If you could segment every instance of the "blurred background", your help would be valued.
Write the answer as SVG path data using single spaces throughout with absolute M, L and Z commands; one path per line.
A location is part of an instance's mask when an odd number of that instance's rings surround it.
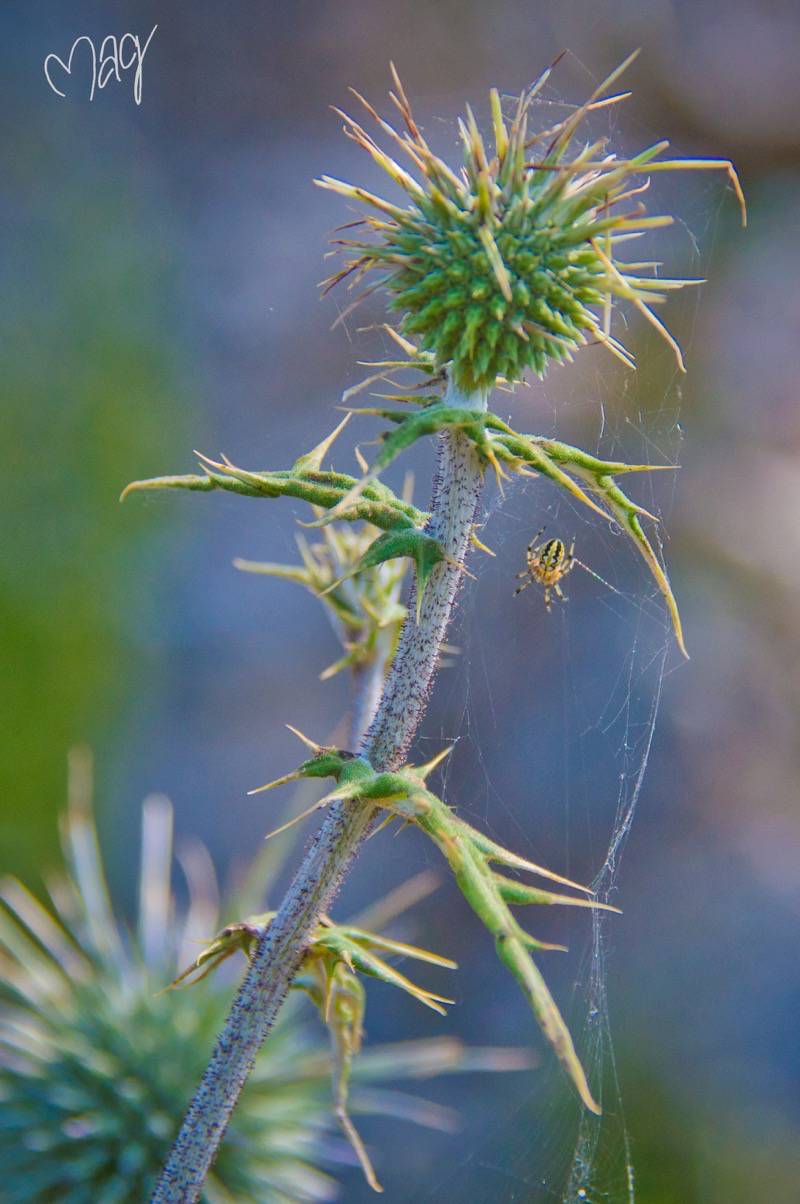
M 543 483 L 488 494 L 484 538 L 497 553 L 463 597 L 452 639 L 461 651 L 440 678 L 419 745 L 424 753 L 458 737 L 445 796 L 512 846 L 584 880 L 600 872 L 617 825 L 635 803 L 634 823 L 610 879 L 623 914 L 594 935 L 585 915 L 530 920 L 572 949 L 545 967 L 594 1071 L 606 1080 L 604 1125 L 587 1130 L 546 1054 L 536 1071 L 431 1088 L 463 1114 L 456 1137 L 364 1122 L 389 1199 L 559 1200 L 568 1181 L 589 1200 L 638 1200 L 645 1204 L 706 1204 L 800 1199 L 800 958 L 800 838 L 798 709 L 800 421 L 797 388 L 800 129 L 800 11 L 794 3 L 645 0 L 457 0 L 399 5 L 380 0 L 250 4 L 43 3 L 2 6 L 2 313 L 3 447 L 0 579 L 0 865 L 37 889 L 56 860 L 68 748 L 81 741 L 95 750 L 99 827 L 120 906 L 133 906 L 140 799 L 154 789 L 174 800 L 178 838 L 201 837 L 224 879 L 247 861 L 275 814 L 244 792 L 298 762 L 286 720 L 325 740 L 349 705 L 346 679 L 319 684 L 318 672 L 339 654 L 321 608 L 293 585 L 236 573 L 231 559 L 291 560 L 301 507 L 214 494 L 117 497 L 129 479 L 193 469 L 192 447 L 253 468 L 283 468 L 332 428 L 341 395 L 386 348 L 378 303 L 330 329 L 347 296 L 317 299 L 329 232 L 351 216 L 344 202 L 311 186 L 319 173 L 376 185 L 378 177 L 329 112 L 353 84 L 383 109 L 391 58 L 437 151 L 457 157 L 455 118 L 468 100 L 485 119 L 489 86 L 513 95 L 567 49 L 533 116 L 550 126 L 637 45 L 644 49 L 625 79 L 635 98 L 596 120 L 621 151 L 669 136 L 677 154 L 732 157 L 747 192 L 750 222 L 745 232 L 723 174 L 655 175 L 648 205 L 679 217 L 652 245 L 670 273 L 709 278 L 707 285 L 673 299 L 664 315 L 684 347 L 689 376 L 679 378 L 668 349 L 637 319 L 618 331 L 640 359 L 636 376 L 596 349 L 493 406 L 521 429 L 559 436 L 610 456 L 681 464 L 680 472 L 633 482 L 633 496 L 664 516 L 664 545 L 693 660 L 680 661 L 643 566 L 615 534 L 578 515 Z M 523 1002 L 456 892 L 445 884 L 415 912 L 406 934 L 458 959 L 457 1004 L 444 1023 L 377 986 L 368 1011 L 368 1041 L 449 1030 L 472 1042 L 542 1046 Z M 45 54 L 67 55 L 75 36 L 151 32 L 138 107 L 129 75 L 88 100 L 86 71 L 75 69 L 59 99 L 42 78 Z M 511 597 L 526 545 L 541 525 L 568 539 L 608 586 L 575 569 L 568 604 L 547 615 L 536 590 Z M 376 843 L 357 865 L 338 905 L 343 916 L 436 858 L 415 834 Z M 335 453 L 336 466 L 353 472 L 352 446 L 377 434 L 367 419 Z M 399 467 L 414 467 L 423 506 L 434 453 L 425 447 Z M 371 1198 L 355 1169 L 343 1179 L 346 1200 Z

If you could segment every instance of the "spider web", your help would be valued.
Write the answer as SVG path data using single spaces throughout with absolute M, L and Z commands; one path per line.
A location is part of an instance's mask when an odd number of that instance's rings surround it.
M 592 885 L 600 901 L 625 905 L 620 876 L 623 854 L 641 799 L 666 677 L 681 662 L 661 596 L 636 552 L 613 521 L 606 527 L 571 500 L 540 483 L 494 496 L 485 513 L 485 537 L 507 571 L 484 574 L 478 587 L 466 595 L 459 624 L 463 655 L 443 713 L 459 717 L 445 734 L 469 749 L 484 798 L 458 799 L 482 826 L 511 847 Z M 462 1135 L 461 1148 L 469 1152 L 443 1175 L 427 1198 L 444 1201 L 457 1192 L 474 1204 L 484 1201 L 636 1204 L 635 1155 L 624 1109 L 624 1084 L 618 1071 L 608 981 L 620 917 L 592 911 L 578 967 L 554 982 L 551 960 L 542 965 L 567 1020 L 603 1114 L 593 1117 L 572 1098 L 554 1058 L 545 1052 L 528 1099 L 501 1111 L 488 1128 L 485 1115 Z M 525 753 L 537 773 L 545 762 L 550 778 L 560 779 L 560 802 L 551 807 L 548 831 L 560 830 L 563 854 L 531 838 L 540 818 L 539 799 L 513 807 L 487 751 L 507 741 L 493 697 L 498 681 L 497 640 L 484 635 L 488 614 L 502 627 L 509 610 L 515 572 L 524 566 L 524 552 L 535 531 L 545 523 L 547 537 L 576 538 L 576 555 L 597 577 L 576 566 L 563 585 L 572 600 L 545 613 L 541 592 L 533 585 L 512 604 L 526 609 L 512 670 L 521 695 L 545 692 L 548 701 L 535 713 L 542 726 L 527 733 Z M 593 449 L 604 458 L 663 465 L 680 462 L 680 391 L 675 379 L 662 392 L 661 406 L 639 408 L 640 379 L 599 368 L 595 381 L 574 386 L 582 391 L 552 404 L 549 432 L 527 419 L 522 426 L 591 446 L 588 438 L 571 438 L 565 431 L 600 415 Z M 665 473 L 626 479 L 633 497 L 662 519 L 668 519 L 677 483 Z M 718 209 L 708 203 L 701 186 L 698 205 L 707 236 L 712 233 Z M 665 524 L 646 524 L 662 561 Z M 694 234 L 684 225 L 682 235 L 696 261 L 699 254 Z M 621 395 L 609 415 L 596 398 Z M 580 923 L 570 927 L 571 945 L 580 947 Z M 538 918 L 529 913 L 522 920 L 535 929 Z
M 498 556 L 476 586 L 464 592 L 455 638 L 461 653 L 438 687 L 447 727 L 433 740 L 432 751 L 453 740 L 459 741 L 459 762 L 472 760 L 471 791 L 453 790 L 451 801 L 506 846 L 593 886 L 599 901 L 625 906 L 625 891 L 620 879 L 623 854 L 640 804 L 666 677 L 682 664 L 661 596 L 638 553 L 612 520 L 607 524 L 542 480 L 495 493 L 486 506 L 482 536 Z M 614 1043 L 613 986 L 609 1002 L 609 970 L 613 977 L 615 944 L 625 941 L 618 916 L 583 911 L 569 927 L 569 966 L 556 967 L 550 954 L 539 962 L 562 1010 L 603 1113 L 599 1119 L 580 1108 L 553 1056 L 538 1043 L 542 1058 L 526 1097 L 504 1101 L 488 1122 L 485 1111 L 460 1133 L 463 1156 L 450 1165 L 424 1198 L 448 1202 L 456 1192 L 472 1204 L 500 1201 L 551 1204 L 636 1204 L 635 1160 Z M 522 390 L 508 403 L 518 417 L 513 426 L 577 443 L 604 458 L 659 465 L 679 463 L 682 438 L 678 373 L 660 384 L 661 401 L 654 403 L 640 374 L 624 374 L 595 351 L 595 375 L 559 373 L 558 400 L 544 401 L 545 386 L 533 390 L 535 417 Z M 570 601 L 546 614 L 540 589 L 533 585 L 514 600 L 515 577 L 533 534 L 540 528 L 574 546 L 580 562 L 563 584 Z M 509 740 L 507 700 L 501 700 L 504 672 L 498 631 L 509 631 L 508 672 L 521 699 L 520 714 L 532 716 L 521 757 L 551 789 L 549 804 L 544 790 L 508 790 L 500 757 Z M 678 475 L 647 473 L 624 480 L 627 492 L 663 521 L 645 524 L 660 560 Z M 718 184 L 694 178 L 691 193 L 682 185 L 679 209 L 690 206 L 707 255 L 723 200 Z M 683 351 L 689 351 L 699 296 L 683 294 Z M 694 231 L 681 221 L 677 246 L 697 264 L 701 257 Z M 538 99 L 545 126 L 569 109 L 557 95 Z M 535 1027 L 522 1002 L 513 1040 L 536 1042 Z M 609 109 L 602 117 L 616 150 L 617 109 Z M 669 211 L 669 181 L 659 177 L 659 211 Z M 539 936 L 540 918 L 531 910 L 520 919 Z M 553 939 L 562 940 L 567 924 L 554 917 Z M 448 798 L 452 764 L 445 767 L 444 797 Z M 503 393 L 491 405 L 503 418 Z M 657 340 L 642 344 L 658 358 Z M 636 121 L 626 112 L 625 128 L 635 130 Z
M 664 680 L 679 659 L 660 597 L 637 554 L 614 525 L 603 527 L 541 483 L 491 501 L 484 536 L 497 554 L 502 570 L 487 575 L 461 611 L 463 661 L 448 692 L 464 698 L 455 726 L 462 760 L 467 750 L 483 786 L 483 798 L 460 799 L 487 831 L 522 853 L 591 883 L 600 901 L 625 905 L 618 883 L 622 856 L 637 810 L 654 737 Z M 548 1051 L 544 1052 L 529 1098 L 487 1132 L 464 1134 L 463 1147 L 471 1151 L 437 1186 L 429 1198 L 436 1201 L 463 1187 L 471 1204 L 483 1200 L 635 1203 L 633 1158 L 616 1063 L 607 990 L 607 968 L 619 917 L 583 912 L 589 923 L 569 923 L 571 945 L 585 945 L 572 981 L 554 977 L 553 960 L 539 961 L 562 1007 L 604 1115 L 599 1119 L 579 1109 Z M 512 609 L 523 609 L 516 675 L 522 696 L 540 691 L 536 670 L 543 670 L 547 685 L 540 711 L 544 730 L 529 729 L 521 754 L 546 780 L 560 783 L 548 816 L 541 816 L 538 787 L 532 804 L 524 797 L 512 805 L 485 750 L 504 742 L 509 734 L 498 728 L 500 704 L 492 702 L 499 674 L 493 638 L 483 635 L 481 615 L 505 616 Z M 576 534 L 576 554 L 603 577 L 599 581 L 576 567 L 564 584 L 570 601 L 545 612 L 541 591 L 534 586 L 513 600 L 514 577 L 530 538 L 542 523 L 566 541 Z M 681 435 L 674 413 L 665 405 L 657 416 L 659 429 L 644 435 L 623 418 L 619 438 L 610 439 L 608 425 L 597 441 L 598 453 L 666 464 L 676 454 Z M 657 514 L 669 508 L 669 486 L 662 476 L 657 485 L 642 478 L 636 498 Z M 599 624 L 603 653 L 588 661 L 584 649 Z M 519 918 L 538 935 L 540 917 L 531 909 Z M 555 844 L 535 831 L 541 819 Z M 445 714 L 458 715 L 458 708 L 444 703 Z

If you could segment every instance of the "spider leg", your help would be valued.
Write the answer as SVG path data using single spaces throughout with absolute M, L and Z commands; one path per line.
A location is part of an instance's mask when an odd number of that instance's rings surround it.
M 553 587 L 554 591 L 559 598 L 561 600 L 565 602 L 568 600 L 561 590 L 560 586 L 557 582 Z
M 528 546 L 528 552 L 532 551 L 535 547 L 539 539 L 544 532 L 546 528 L 542 526 L 537 533 L 536 533 Z
M 549 614 L 551 611 L 551 601 L 550 597 L 551 593 L 551 586 L 546 586 L 544 592 L 544 601 L 546 610 Z M 554 588 L 558 589 L 558 585 Z
M 529 576 L 528 579 L 521 585 L 516 588 L 514 592 L 514 596 L 516 596 L 526 589 L 528 585 L 532 584 L 532 580 Z
M 573 538 L 564 561 L 561 574 L 562 578 L 572 571 L 576 563 L 581 563 L 575 559 L 574 555 L 575 539 Z

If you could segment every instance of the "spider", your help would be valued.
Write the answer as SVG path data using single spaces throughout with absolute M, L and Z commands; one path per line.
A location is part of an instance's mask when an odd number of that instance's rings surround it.
M 544 587 L 544 600 L 547 611 L 551 611 L 551 590 L 563 601 L 567 600 L 561 590 L 559 583 L 572 569 L 576 563 L 581 563 L 574 556 L 574 539 L 567 552 L 564 542 L 557 538 L 550 539 L 540 544 L 536 543 L 546 528 L 542 527 L 537 533 L 527 548 L 526 557 L 526 569 L 517 574 L 517 578 L 526 578 L 515 590 L 515 596 L 520 593 L 532 583 L 536 583 Z

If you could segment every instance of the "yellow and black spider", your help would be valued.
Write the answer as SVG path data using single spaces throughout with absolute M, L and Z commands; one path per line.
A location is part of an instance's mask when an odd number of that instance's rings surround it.
M 526 557 L 526 569 L 517 574 L 517 578 L 526 578 L 515 591 L 515 596 L 534 582 L 544 587 L 544 600 L 547 611 L 551 609 L 550 600 L 552 591 L 563 601 L 567 600 L 561 590 L 559 583 L 572 569 L 577 562 L 574 556 L 574 539 L 567 552 L 564 542 L 557 538 L 550 539 L 540 544 L 536 543 L 546 528 L 542 527 L 537 533 L 527 548 Z

